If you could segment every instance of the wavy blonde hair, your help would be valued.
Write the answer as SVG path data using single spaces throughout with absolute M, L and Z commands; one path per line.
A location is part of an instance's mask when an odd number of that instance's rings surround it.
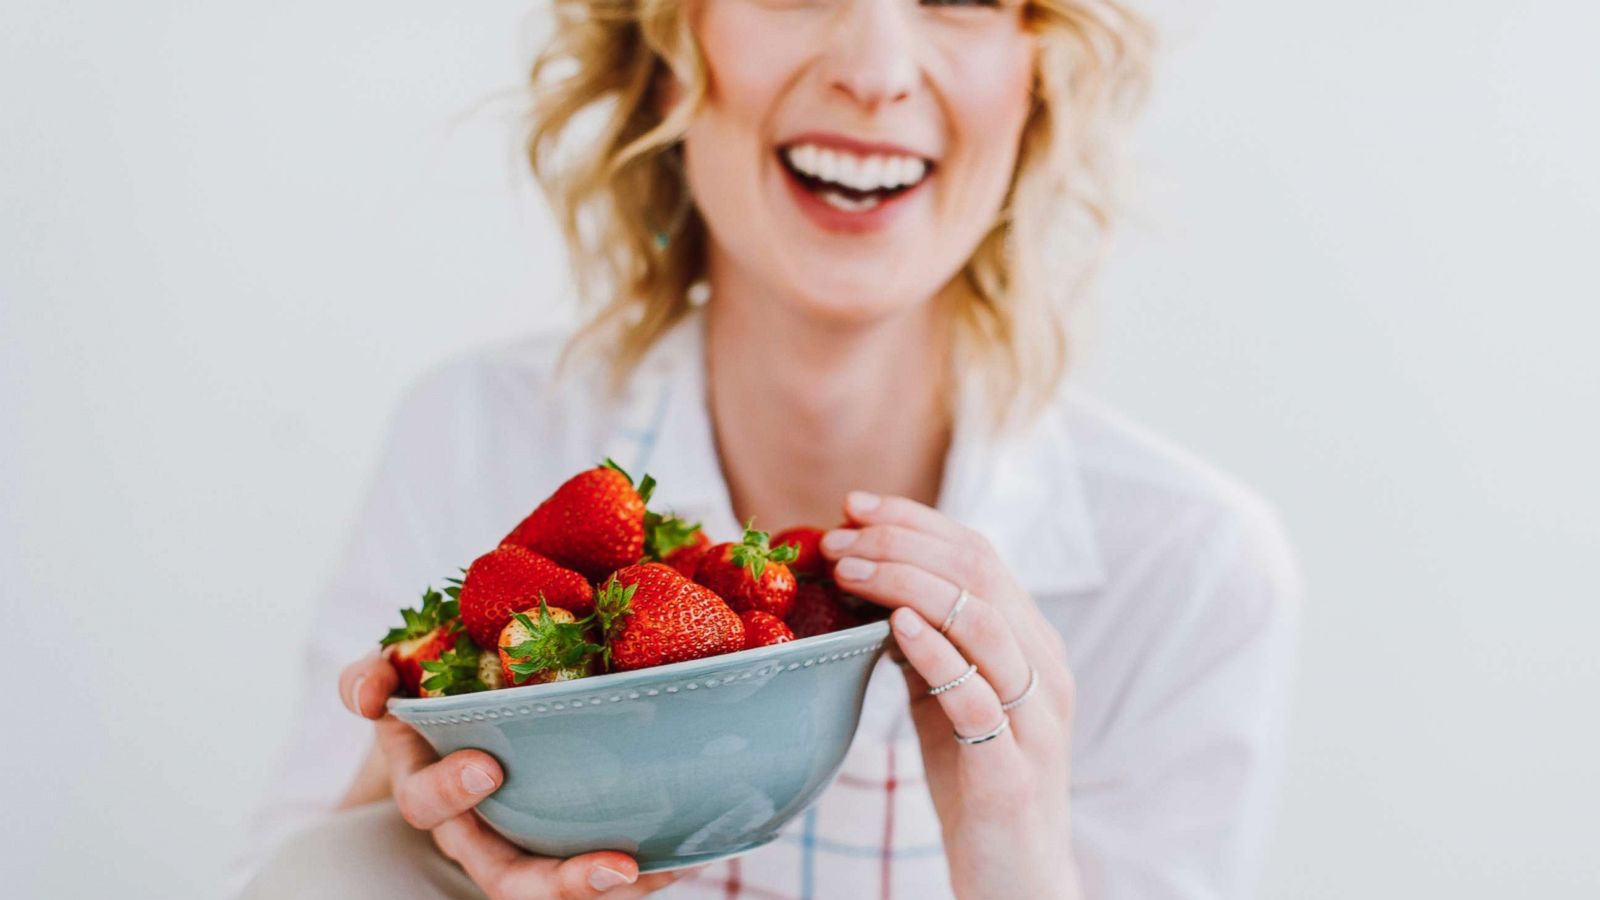
M 683 172 L 682 137 L 706 97 L 707 69 L 680 0 L 554 0 L 555 32 L 532 66 L 533 108 L 526 148 L 532 170 L 560 222 L 580 296 L 595 312 L 568 346 L 568 353 L 594 343 L 609 357 L 613 385 L 619 388 L 647 349 L 690 310 L 689 291 L 706 270 L 708 231 L 693 204 Z M 955 280 L 960 348 L 978 363 L 1000 410 L 1037 409 L 1050 399 L 1069 367 L 1068 310 L 1094 275 L 1111 225 L 1121 133 L 1147 85 L 1152 33 L 1146 22 L 1116 0 L 1024 0 L 1024 22 L 1038 43 L 1031 107 L 1021 137 L 1017 163 L 1002 210 Z M 660 93 L 670 77 L 680 82 L 680 101 L 663 117 Z M 587 117 L 598 127 L 598 135 L 574 137 Z

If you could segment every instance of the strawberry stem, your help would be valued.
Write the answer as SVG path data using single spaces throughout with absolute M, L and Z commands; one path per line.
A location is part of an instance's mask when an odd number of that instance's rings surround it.
M 693 544 L 695 538 L 701 531 L 701 523 L 689 523 L 673 514 L 662 515 L 658 513 L 647 511 L 644 522 L 646 558 L 656 561 L 662 561 L 666 556 L 679 548 Z
M 421 688 L 448 696 L 487 690 L 487 686 L 479 676 L 479 649 L 467 634 L 462 633 L 457 636 L 455 645 L 443 652 L 437 660 L 421 661 L 421 668 L 430 675 L 421 682 Z
M 769 563 L 789 563 L 798 557 L 798 547 L 790 543 L 772 549 L 769 545 L 769 533 L 754 529 L 754 521 L 752 518 L 747 524 L 741 543 L 732 547 L 731 558 L 735 565 L 746 568 L 754 578 L 760 579 Z
M 458 618 L 459 607 L 453 593 L 450 600 L 445 600 L 440 592 L 429 586 L 423 593 L 420 609 L 405 608 L 400 610 L 404 624 L 401 628 L 392 628 L 379 642 L 382 647 L 421 637 L 447 623 L 452 623 L 452 632 L 459 627 L 459 622 L 452 622 Z

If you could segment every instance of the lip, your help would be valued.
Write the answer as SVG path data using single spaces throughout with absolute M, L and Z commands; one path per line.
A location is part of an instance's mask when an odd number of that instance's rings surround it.
M 799 144 L 812 143 L 820 146 L 841 149 L 858 155 L 867 156 L 877 154 L 915 156 L 922 159 L 931 166 L 935 161 L 931 155 L 902 145 L 885 142 L 876 142 L 860 140 L 846 135 L 831 132 L 809 131 L 791 137 L 777 143 L 777 147 L 782 148 Z

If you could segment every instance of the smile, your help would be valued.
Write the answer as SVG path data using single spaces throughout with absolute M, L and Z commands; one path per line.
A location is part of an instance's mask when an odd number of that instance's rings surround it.
M 900 154 L 860 154 L 812 143 L 799 143 L 779 148 L 778 155 L 781 164 L 807 191 L 835 209 L 849 213 L 860 213 L 872 210 L 889 200 L 912 190 L 932 175 L 932 164 L 920 157 Z

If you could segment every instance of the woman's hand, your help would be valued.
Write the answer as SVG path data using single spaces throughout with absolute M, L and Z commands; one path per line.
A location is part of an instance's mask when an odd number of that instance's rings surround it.
M 904 498 L 852 492 L 844 508 L 852 526 L 829 531 L 822 543 L 824 555 L 836 561 L 835 578 L 841 589 L 892 609 L 891 622 L 906 674 L 929 787 L 940 821 L 953 884 L 959 897 L 1073 897 L 1081 895 L 1071 852 L 1069 804 L 1071 726 L 1074 690 L 1062 639 L 1003 565 L 985 538 L 926 506 Z M 930 685 L 949 686 L 930 696 Z M 957 740 L 988 737 L 979 744 Z
M 465 872 L 492 900 L 607 898 L 635 898 L 658 890 L 686 873 L 681 871 L 640 876 L 635 860 L 621 852 L 601 851 L 563 860 L 530 856 L 495 833 L 474 814 L 473 807 L 500 786 L 504 776 L 496 759 L 480 750 L 461 750 L 440 759 L 417 732 L 385 711 L 386 698 L 399 686 L 398 676 L 387 660 L 375 655 L 348 666 L 341 675 L 339 687 L 342 700 L 351 711 L 376 722 L 378 747 L 386 763 L 393 797 L 404 819 L 416 828 L 430 831 L 441 852 L 461 865 Z

